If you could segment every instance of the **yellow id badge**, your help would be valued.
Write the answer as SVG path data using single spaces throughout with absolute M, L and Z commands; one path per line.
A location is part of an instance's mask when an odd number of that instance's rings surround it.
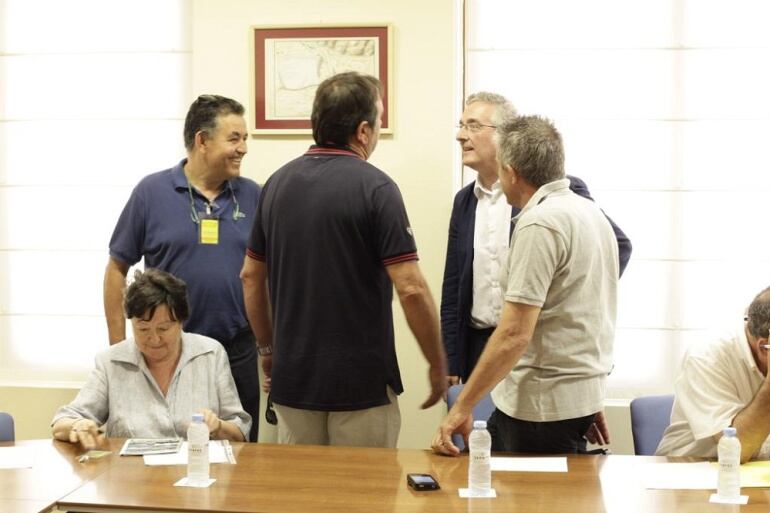
M 200 219 L 200 244 L 218 244 L 218 219 Z

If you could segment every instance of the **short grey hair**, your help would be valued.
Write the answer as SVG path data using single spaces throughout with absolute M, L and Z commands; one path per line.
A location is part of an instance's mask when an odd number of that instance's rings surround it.
M 564 153 L 561 135 L 550 120 L 536 116 L 522 116 L 516 118 L 512 121 L 498 127 L 496 133 L 498 147 L 497 158 L 501 166 L 510 165 L 527 182 L 537 188 L 545 184 L 565 177 L 564 168 Z
M 497 126 L 511 122 L 518 115 L 513 103 L 503 96 L 499 94 L 484 91 L 480 91 L 472 94 L 467 97 L 465 104 L 467 106 L 477 102 L 482 102 L 492 104 L 496 106 L 492 122 Z
M 770 287 L 763 290 L 754 298 L 749 307 L 747 315 L 747 329 L 750 334 L 756 337 L 762 337 L 767 338 L 770 330 Z

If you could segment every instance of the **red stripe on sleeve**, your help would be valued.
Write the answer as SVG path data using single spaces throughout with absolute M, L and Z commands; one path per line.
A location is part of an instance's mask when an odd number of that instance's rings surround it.
M 247 256 L 251 258 L 259 261 L 264 262 L 266 261 L 266 258 L 264 254 L 260 254 L 255 252 L 249 248 L 247 248 Z
M 386 266 L 407 261 L 415 260 L 419 260 L 418 254 L 415 252 L 413 253 L 409 253 L 396 256 L 381 260 L 385 266 Z

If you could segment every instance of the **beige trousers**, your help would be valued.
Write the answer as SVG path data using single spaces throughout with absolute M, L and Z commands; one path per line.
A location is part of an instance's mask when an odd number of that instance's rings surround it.
M 321 411 L 297 409 L 275 403 L 274 407 L 278 420 L 278 444 L 304 444 L 395 448 L 400 430 L 401 419 L 397 395 L 388 386 L 387 391 L 390 404 L 361 410 L 349 411 Z

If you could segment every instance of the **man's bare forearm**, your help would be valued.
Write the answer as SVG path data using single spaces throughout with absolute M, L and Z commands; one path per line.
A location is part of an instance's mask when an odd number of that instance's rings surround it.
M 734 417 L 732 425 L 736 428 L 741 444 L 741 461 L 746 462 L 758 451 L 767 437 L 770 433 L 770 382 L 766 378 L 759 390 L 750 403 L 740 412 Z
M 403 299 L 401 303 L 407 322 L 418 343 L 422 353 L 431 366 L 446 368 L 446 358 L 441 338 L 436 308 L 429 290 L 426 288 L 424 293 L 413 295 Z
M 107 324 L 109 341 L 110 345 L 120 342 L 126 338 L 126 332 L 125 327 L 126 323 L 123 308 L 123 296 L 125 288 L 125 279 L 129 266 L 110 257 L 105 272 L 103 290 L 104 311 Z
M 447 382 L 446 376 L 447 364 L 444 348 L 441 339 L 437 310 L 429 289 L 416 261 L 408 261 L 388 266 L 387 271 L 395 287 L 408 324 L 417 341 L 420 348 L 429 365 L 429 380 L 431 391 L 427 400 L 422 404 L 420 408 L 428 408 L 437 403 L 446 394 Z
M 241 273 L 241 278 L 243 285 L 245 307 L 248 320 L 259 346 L 272 346 L 273 339 L 272 318 L 267 283 L 266 265 L 246 255 Z
M 431 367 L 445 369 L 441 372 L 446 373 L 446 358 L 444 349 L 441 339 L 439 321 L 436 305 L 426 282 L 415 262 L 407 262 L 389 266 L 388 271 L 394 284 L 409 327 L 415 337 L 422 352 Z
M 488 341 L 484 350 L 453 408 L 465 412 L 471 412 L 474 406 L 500 382 L 514 367 L 526 350 L 532 337 L 540 308 L 514 303 L 505 302 L 500 322 Z

